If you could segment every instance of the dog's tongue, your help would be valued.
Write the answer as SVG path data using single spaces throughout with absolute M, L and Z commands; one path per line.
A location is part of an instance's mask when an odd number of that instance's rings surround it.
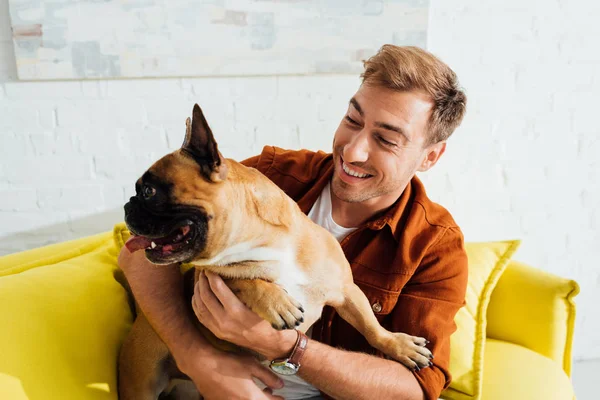
M 145 249 L 151 246 L 151 240 L 145 237 L 141 236 L 131 236 L 125 244 L 128 250 L 132 253 L 139 250 Z

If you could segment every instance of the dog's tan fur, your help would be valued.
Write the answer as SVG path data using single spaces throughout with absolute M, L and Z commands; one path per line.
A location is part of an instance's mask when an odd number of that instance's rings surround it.
M 218 164 L 203 168 L 205 176 L 198 174 L 198 164 L 185 149 L 196 135 L 203 134 L 192 129 L 192 125 L 208 127 L 203 116 L 195 107 L 193 124 L 188 118 L 186 139 L 182 148 L 158 160 L 148 171 L 173 185 L 170 202 L 203 209 L 208 216 L 208 231 L 205 249 L 191 261 L 198 272 L 206 269 L 222 276 L 233 291 L 247 306 L 278 329 L 299 325 L 297 329 L 305 331 L 320 318 L 324 305 L 331 306 L 348 322 L 364 335 L 372 346 L 410 367 L 427 365 L 430 353 L 425 347 L 425 339 L 388 331 L 379 325 L 363 292 L 354 284 L 350 266 L 336 239 L 326 230 L 312 222 L 286 194 L 261 173 L 230 159 L 221 158 Z M 140 312 L 121 352 L 119 383 L 121 399 L 156 399 L 161 392 L 166 390 L 171 380 L 180 377 L 169 356 L 168 350 Z M 204 332 L 214 345 L 232 351 L 236 347 L 217 339 L 204 327 Z M 202 118 L 202 125 L 196 122 L 197 118 Z

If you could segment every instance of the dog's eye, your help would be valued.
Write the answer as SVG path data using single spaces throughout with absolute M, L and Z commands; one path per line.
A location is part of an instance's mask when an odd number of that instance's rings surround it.
M 153 197 L 156 193 L 156 189 L 153 187 L 149 185 L 144 185 L 142 191 L 143 196 L 147 199 Z

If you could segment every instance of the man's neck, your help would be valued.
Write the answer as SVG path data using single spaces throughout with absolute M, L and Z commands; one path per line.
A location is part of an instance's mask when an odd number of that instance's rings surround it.
M 330 187 L 332 206 L 332 217 L 335 222 L 342 227 L 351 228 L 360 226 L 378 214 L 388 209 L 395 203 L 402 193 L 386 195 L 360 202 L 346 202 L 336 197 L 332 189 Z

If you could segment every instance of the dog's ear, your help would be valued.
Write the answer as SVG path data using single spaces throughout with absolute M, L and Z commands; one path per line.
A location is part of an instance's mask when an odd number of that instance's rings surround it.
M 220 153 L 215 139 L 199 105 L 194 104 L 192 120 L 188 117 L 186 121 L 186 135 L 182 146 L 182 150 L 192 156 L 200 166 L 202 171 L 206 178 L 212 181 L 217 182 L 225 180 L 227 175 L 227 167 L 224 159 Z

